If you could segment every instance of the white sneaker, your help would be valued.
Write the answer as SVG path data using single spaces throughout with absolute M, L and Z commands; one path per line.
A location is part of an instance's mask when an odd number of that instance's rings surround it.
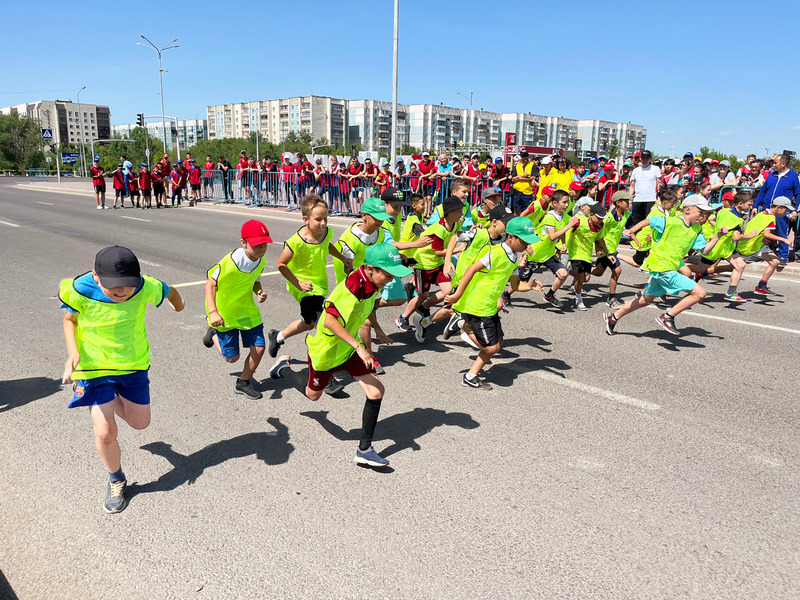
M 583 301 L 582 296 L 581 294 L 577 294 L 576 297 L 575 306 L 577 310 L 582 311 L 586 311 L 587 309 Z
M 103 206 L 99 205 L 98 204 L 96 208 L 100 210 L 104 209 L 103 208 Z

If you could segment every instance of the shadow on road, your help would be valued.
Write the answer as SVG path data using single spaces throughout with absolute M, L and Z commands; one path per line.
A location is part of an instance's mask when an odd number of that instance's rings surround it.
M 422 448 L 416 441 L 439 426 L 452 426 L 467 429 L 474 429 L 480 426 L 469 414 L 458 412 L 448 412 L 444 410 L 432 408 L 417 408 L 408 412 L 394 415 L 381 420 L 377 428 L 376 440 L 392 440 L 392 444 L 379 452 L 386 457 L 406 449 L 417 451 Z M 341 441 L 358 441 L 360 437 L 360 428 L 345 430 L 328 419 L 328 411 L 308 411 L 299 413 L 316 421 L 330 434 Z
M 492 364 L 486 372 L 488 382 L 499 387 L 511 387 L 516 379 L 521 375 L 532 372 L 539 371 L 545 371 L 565 378 L 564 371 L 570 370 L 571 366 L 562 360 L 547 358 L 542 359 L 522 358 L 517 358 L 511 362 L 503 364 Z M 463 372 L 467 371 L 466 367 Z
M 680 327 L 680 336 L 675 336 L 667 332 L 662 329 L 658 329 L 645 332 L 633 332 L 615 331 L 615 335 L 630 336 L 640 338 L 654 338 L 659 340 L 658 345 L 668 350 L 676 352 L 684 348 L 706 348 L 705 344 L 692 341 L 686 338 L 694 336 L 706 339 L 725 339 L 724 337 L 715 335 L 704 329 L 696 327 Z
M 266 420 L 276 428 L 276 432 L 253 432 L 211 444 L 200 450 L 188 455 L 183 455 L 173 450 L 170 444 L 163 442 L 154 442 L 140 447 L 164 458 L 174 467 L 155 481 L 144 484 L 134 483 L 128 488 L 131 499 L 135 494 L 170 491 L 186 483 L 193 484 L 204 471 L 232 459 L 253 455 L 268 465 L 279 465 L 287 462 L 295 447 L 289 443 L 288 428 L 277 418 L 270 418 Z
M 61 380 L 44 377 L 33 377 L 23 379 L 4 381 L 0 381 L 0 412 L 6 411 L 23 406 L 27 404 L 54 394 L 61 391 L 62 387 L 60 381 Z
M 5 600 L 18 600 L 18 597 L 13 590 L 10 584 L 1 570 L 0 571 L 0 599 Z

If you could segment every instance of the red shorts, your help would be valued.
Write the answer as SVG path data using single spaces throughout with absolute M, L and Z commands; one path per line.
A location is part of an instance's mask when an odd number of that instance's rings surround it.
M 373 364 L 369 369 L 365 366 L 363 361 L 356 351 L 347 361 L 341 365 L 325 371 L 318 371 L 314 369 L 309 355 L 308 358 L 308 370 L 309 372 L 307 386 L 314 391 L 322 391 L 328 384 L 334 373 L 338 371 L 346 371 L 355 378 L 366 375 L 371 373 L 375 374 L 375 368 Z
M 414 269 L 414 282 L 417 293 L 421 294 L 429 292 L 431 285 L 435 284 L 440 285 L 443 283 L 448 283 L 452 280 L 444 274 L 444 264 L 432 270 L 428 270 Z

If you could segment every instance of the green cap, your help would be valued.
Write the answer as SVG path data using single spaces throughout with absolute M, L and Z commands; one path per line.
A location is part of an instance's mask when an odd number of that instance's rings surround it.
M 633 162 L 630 160 L 626 160 L 625 162 L 624 160 L 623 166 L 626 166 L 633 167 Z
M 363 202 L 361 210 L 362 214 L 366 213 L 379 220 L 384 221 L 392 217 L 385 211 L 385 203 L 377 197 L 371 197 Z
M 506 233 L 517 237 L 529 244 L 532 244 L 542 240 L 535 233 L 532 222 L 528 218 L 522 217 L 515 217 L 508 222 L 506 226 Z
M 381 269 L 397 277 L 402 277 L 411 274 L 412 270 L 403 265 L 401 256 L 396 247 L 388 243 L 379 243 L 366 248 L 364 264 Z

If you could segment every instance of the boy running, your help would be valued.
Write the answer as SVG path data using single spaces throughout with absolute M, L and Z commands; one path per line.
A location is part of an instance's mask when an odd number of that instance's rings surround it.
M 625 225 L 630 215 L 630 194 L 625 191 L 617 191 L 611 197 L 610 203 L 612 207 L 609 218 L 605 221 L 603 229 L 603 237 L 608 253 L 599 255 L 596 261 L 596 265 L 591 274 L 595 276 L 602 276 L 606 269 L 610 270 L 609 290 L 605 305 L 612 308 L 617 304 L 616 295 L 616 289 L 622 270 L 617 251 Z
M 680 335 L 673 319 L 678 315 L 706 297 L 705 289 L 688 277 L 678 272 L 688 251 L 693 249 L 704 254 L 710 253 L 720 238 L 728 233 L 724 227 L 719 229 L 711 240 L 706 241 L 701 232 L 699 223 L 704 212 L 709 214 L 713 209 L 701 195 L 690 195 L 685 199 L 682 217 L 654 216 L 644 220 L 661 236 L 653 245 L 646 265 L 651 277 L 643 293 L 635 297 L 613 313 L 604 313 L 607 335 L 614 335 L 616 323 L 624 316 L 649 305 L 658 297 L 667 294 L 678 295 L 685 291 L 690 292 L 674 306 L 655 319 L 666 331 L 674 335 Z
M 745 238 L 738 243 L 737 251 L 747 264 L 762 261 L 767 263 L 763 274 L 754 291 L 760 295 L 767 295 L 770 291 L 767 287 L 768 280 L 779 265 L 779 257 L 765 244 L 778 242 L 789 243 L 788 238 L 782 238 L 776 234 L 776 219 L 785 216 L 794 206 L 788 198 L 782 196 L 774 199 L 769 209 L 758 213 L 750 219 L 745 229 Z M 752 237 L 747 237 L 753 232 L 757 234 Z
M 244 347 L 249 347 L 250 353 L 245 361 L 240 377 L 236 379 L 235 392 L 259 400 L 263 395 L 252 386 L 251 378 L 263 357 L 265 343 L 261 313 L 253 298 L 254 293 L 258 303 L 264 303 L 268 294 L 262 289 L 260 277 L 265 265 L 267 246 L 272 240 L 265 225 L 258 220 L 250 220 L 243 224 L 241 231 L 241 248 L 237 248 L 208 270 L 205 291 L 206 310 L 209 327 L 202 341 L 207 348 L 215 347 L 227 363 L 236 363 L 240 357 L 239 336 Z
M 109 513 L 119 513 L 127 507 L 126 478 L 121 468 L 120 449 L 117 439 L 116 414 L 134 429 L 145 429 L 150 423 L 150 400 L 148 371 L 150 364 L 149 346 L 145 325 L 145 313 L 148 303 L 159 307 L 165 299 L 176 312 L 183 310 L 184 304 L 177 290 L 158 280 L 141 274 L 138 260 L 131 250 L 117 245 L 100 250 L 95 257 L 94 269 L 89 273 L 61 282 L 59 297 L 66 312 L 62 321 L 68 354 L 62 379 L 63 384 L 73 382 L 73 398 L 68 407 L 89 406 L 93 425 L 97 451 L 109 474 L 104 510 Z
M 282 252 L 278 260 L 277 267 L 286 280 L 286 288 L 299 304 L 301 318 L 293 322 L 281 332 L 274 329 L 268 332 L 269 356 L 276 358 L 279 349 L 288 338 L 313 329 L 323 311 L 325 297 L 328 295 L 328 280 L 327 263 L 329 254 L 336 257 L 348 272 L 352 270 L 352 262 L 341 254 L 332 243 L 333 228 L 327 225 L 328 213 L 328 205 L 317 194 L 309 194 L 302 199 L 300 206 L 304 224 L 297 232 L 286 241 Z
M 507 239 L 502 244 L 494 246 L 478 260 L 468 267 L 456 291 L 446 296 L 445 301 L 461 314 L 465 325 L 469 327 L 472 339 L 478 344 L 480 352 L 469 371 L 462 377 L 462 385 L 481 390 L 491 390 L 492 386 L 479 377 L 480 372 L 502 346 L 504 335 L 498 312 L 498 303 L 505 286 L 510 281 L 512 289 L 523 292 L 542 288 L 534 278 L 529 282 L 520 282 L 517 267 L 520 255 L 529 245 L 539 241 L 531 222 L 523 217 L 516 217 L 508 221 L 506 227 Z
M 485 188 L 481 195 L 481 205 L 471 210 L 471 216 L 473 224 L 477 227 L 487 228 L 491 221 L 490 213 L 498 204 L 502 202 L 502 198 L 503 194 L 499 187 L 492 187 Z
M 571 272 L 575 278 L 574 286 L 575 292 L 575 306 L 578 311 L 587 311 L 582 296 L 582 286 L 588 279 L 591 273 L 593 249 L 597 248 L 599 255 L 609 255 L 603 236 L 604 222 L 609 216 L 604 207 L 600 204 L 586 197 L 577 202 L 579 223 L 567 233 L 567 249 L 570 259 Z

